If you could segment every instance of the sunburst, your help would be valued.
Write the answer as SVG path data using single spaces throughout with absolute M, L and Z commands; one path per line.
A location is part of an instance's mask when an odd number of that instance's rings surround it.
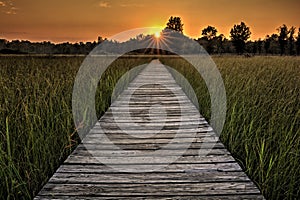
M 156 39 L 160 39 L 161 35 L 161 32 L 156 32 L 155 31 L 154 36 Z

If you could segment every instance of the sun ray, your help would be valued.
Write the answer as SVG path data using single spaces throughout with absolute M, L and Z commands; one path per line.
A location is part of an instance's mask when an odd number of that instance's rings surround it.
M 161 35 L 161 33 L 159 32 L 155 32 L 154 35 L 156 39 L 160 39 Z

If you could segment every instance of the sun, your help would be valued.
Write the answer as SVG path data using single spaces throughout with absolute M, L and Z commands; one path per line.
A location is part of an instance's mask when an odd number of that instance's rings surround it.
M 155 32 L 154 35 L 155 38 L 158 39 L 161 37 L 161 33 L 159 32 Z

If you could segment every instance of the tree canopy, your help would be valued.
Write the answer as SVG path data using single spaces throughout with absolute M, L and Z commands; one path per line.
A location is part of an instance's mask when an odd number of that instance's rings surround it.
M 167 24 L 166 28 L 172 30 L 179 31 L 177 32 L 183 33 L 183 26 L 184 24 L 182 22 L 180 17 L 175 17 L 171 16 L 168 21 Z
M 206 38 L 207 40 L 211 40 L 216 37 L 217 32 L 218 32 L 216 28 L 211 26 L 208 26 L 202 30 L 202 36 Z
M 243 53 L 245 49 L 245 45 L 246 41 L 250 38 L 251 32 L 249 27 L 243 22 L 240 22 L 242 23 L 236 25 L 236 23 L 232 29 L 231 28 L 230 35 L 231 40 L 232 38 L 233 46 L 234 44 L 236 50 L 238 54 L 242 54 Z
M 280 45 L 280 53 L 282 56 L 285 52 L 285 50 L 287 42 L 289 31 L 286 25 L 284 24 L 281 26 L 280 26 L 277 30 L 279 34 L 278 40 Z

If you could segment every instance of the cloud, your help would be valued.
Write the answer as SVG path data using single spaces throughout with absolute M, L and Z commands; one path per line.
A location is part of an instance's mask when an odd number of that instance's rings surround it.
M 2 12 L 6 14 L 11 15 L 17 14 L 17 12 L 18 8 L 15 7 L 13 1 L 11 0 L 2 0 L 1 2 L 0 0 L 0 4 L 1 12 Z
M 17 14 L 17 12 L 18 8 L 17 8 L 12 5 L 8 11 L 6 11 L 6 14 L 14 14 L 12 15 Z
M 124 7 L 144 7 L 144 5 L 142 4 L 122 4 L 119 6 Z
M 13 15 L 17 14 L 17 12 L 18 8 L 14 7 L 11 7 L 4 12 L 9 15 Z
M 27 32 L 21 32 L 15 31 L 17 32 L 13 31 L 2 31 L 4 32 L 0 31 L 0 34 L 11 35 L 26 35 L 29 33 Z
M 5 7 L 6 5 L 6 3 L 2 1 L 0 1 L 0 7 Z
M 100 1 L 99 5 L 98 3 L 99 7 L 104 8 L 109 8 L 112 6 L 107 2 L 102 1 L 101 3 Z

